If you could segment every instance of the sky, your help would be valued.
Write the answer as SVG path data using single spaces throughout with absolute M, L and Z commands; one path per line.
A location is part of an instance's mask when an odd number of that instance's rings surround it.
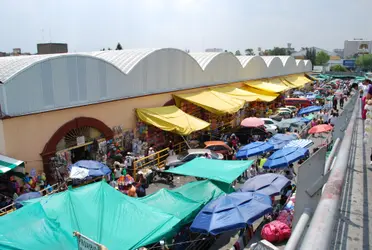
M 104 0 L 0 0 L 0 51 L 10 52 L 14 48 L 21 48 L 23 52 L 36 53 L 36 44 L 44 42 L 68 42 L 69 52 L 78 52 L 95 51 L 109 47 L 113 49 L 119 41 L 124 49 L 147 48 L 170 48 L 188 49 L 192 52 L 200 52 L 208 48 L 220 48 L 235 52 L 237 50 L 243 51 L 248 48 L 269 49 L 275 47 L 286 47 L 289 42 L 296 49 L 313 46 L 331 50 L 343 47 L 344 41 L 355 38 L 372 39 L 372 0 L 261 0 Z

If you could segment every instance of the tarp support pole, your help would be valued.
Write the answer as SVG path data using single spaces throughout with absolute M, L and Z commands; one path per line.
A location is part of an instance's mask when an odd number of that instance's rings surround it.
M 191 148 L 184 136 L 181 136 L 185 142 L 189 149 L 191 149 Z

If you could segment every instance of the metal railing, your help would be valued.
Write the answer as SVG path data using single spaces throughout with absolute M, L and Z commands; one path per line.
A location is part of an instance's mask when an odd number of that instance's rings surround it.
M 345 178 L 350 150 L 351 148 L 353 134 L 355 122 L 356 121 L 359 104 L 360 103 L 356 102 L 349 125 L 347 127 L 344 138 L 341 144 L 340 149 L 337 155 L 336 162 L 325 185 L 324 190 L 309 227 L 300 249 L 329 249 L 335 224 L 337 219 L 338 208 Z M 325 221 L 325 215 L 327 218 Z
M 16 210 L 15 204 L 14 202 L 2 208 L 0 208 L 0 216 L 2 216 L 6 214 L 10 213 Z M 43 194 L 44 191 L 49 192 L 47 193 L 48 195 L 52 194 L 58 190 L 54 188 L 59 184 L 55 183 L 57 184 L 54 184 L 50 187 L 45 188 L 37 192 Z M 47 191 L 51 188 L 52 188 L 52 191 L 50 192 Z
M 332 239 L 332 235 L 337 216 L 338 209 L 338 204 L 340 201 L 340 196 L 342 189 L 350 150 L 356 117 L 360 106 L 355 96 L 348 107 L 345 111 L 344 120 L 338 124 L 340 130 L 339 135 L 344 137 L 343 141 L 339 138 L 336 139 L 333 145 L 332 149 L 324 166 L 324 175 L 329 174 L 328 180 L 322 188 L 322 195 L 320 201 L 315 210 L 315 212 L 309 209 L 305 209 L 292 233 L 290 238 L 286 245 L 285 250 L 306 249 L 329 249 L 329 245 Z M 301 244 L 301 248 L 297 247 L 302 239 L 303 241 Z M 310 225 L 308 229 L 307 228 L 310 220 Z M 313 218 L 311 217 L 314 212 Z M 325 216 L 328 218 L 325 220 Z
M 133 177 L 136 178 L 136 174 L 138 170 L 149 167 L 154 166 L 154 165 L 160 168 L 164 167 L 165 161 L 169 154 L 170 150 L 168 146 L 167 148 L 163 149 L 145 157 L 143 157 L 133 162 Z M 188 147 L 186 143 L 185 142 L 181 142 L 175 145 L 174 145 L 173 149 L 175 153 L 179 153 L 187 149 Z

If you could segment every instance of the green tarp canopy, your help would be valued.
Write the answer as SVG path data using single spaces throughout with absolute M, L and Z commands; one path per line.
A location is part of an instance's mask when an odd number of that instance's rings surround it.
M 111 250 L 135 249 L 156 242 L 173 233 L 180 220 L 174 216 L 147 205 L 134 198 L 124 195 L 104 182 L 100 182 L 49 196 L 45 196 L 37 201 L 7 215 L 0 217 L 0 249 L 36 249 L 40 250 L 47 249 L 78 249 L 77 243 L 72 233 L 77 231 L 97 242 L 101 243 Z M 175 204 L 167 204 L 171 206 Z
M 209 201 L 213 200 L 226 193 L 220 188 L 215 184 L 208 180 L 204 181 L 199 181 L 188 183 L 179 188 L 172 190 L 162 189 L 154 193 L 142 198 L 139 198 L 138 200 L 148 205 L 156 208 L 164 212 L 175 216 L 182 221 L 179 226 L 190 223 L 196 215 Z
M 253 164 L 253 160 L 235 161 L 237 160 L 217 160 L 202 158 L 196 158 L 191 161 L 172 169 L 165 171 L 171 173 L 180 175 L 193 176 L 213 180 L 230 184 L 242 174 L 246 170 Z

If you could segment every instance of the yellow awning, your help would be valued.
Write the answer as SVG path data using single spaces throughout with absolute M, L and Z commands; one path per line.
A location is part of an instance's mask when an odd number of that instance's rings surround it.
M 284 79 L 293 85 L 297 87 L 301 87 L 305 85 L 307 83 L 308 83 L 312 81 L 310 80 L 306 77 L 302 75 L 296 75 L 298 76 L 293 76 L 285 77 Z
M 177 106 L 181 105 L 180 104 L 180 99 L 182 99 L 190 102 L 209 111 L 210 112 L 218 115 L 222 115 L 228 113 L 230 114 L 235 113 L 244 106 L 245 102 L 244 100 L 236 98 L 230 95 L 215 91 L 209 90 L 200 92 L 194 93 L 180 94 L 174 95 Z
M 228 86 L 224 87 L 220 87 L 212 88 L 211 90 L 222 93 L 230 95 L 236 98 L 245 100 L 246 102 L 250 102 L 255 101 L 259 99 L 259 97 L 257 94 L 238 88 L 231 86 Z
M 245 82 L 245 84 L 251 87 L 268 92 L 277 93 L 279 93 L 288 90 L 289 88 L 288 86 L 284 85 L 280 79 L 271 79 L 273 80 L 265 81 L 251 81 Z
M 182 135 L 188 135 L 195 131 L 201 130 L 209 126 L 211 124 L 200 119 L 190 115 L 184 112 L 176 106 L 165 106 L 163 107 L 152 108 L 142 109 L 136 109 L 136 112 L 139 119 L 146 123 L 157 127 L 162 130 L 171 132 Z
M 270 102 L 276 99 L 279 95 L 279 94 L 271 92 L 263 91 L 249 86 L 245 86 L 241 88 L 244 91 L 252 93 L 257 95 L 257 101 Z

